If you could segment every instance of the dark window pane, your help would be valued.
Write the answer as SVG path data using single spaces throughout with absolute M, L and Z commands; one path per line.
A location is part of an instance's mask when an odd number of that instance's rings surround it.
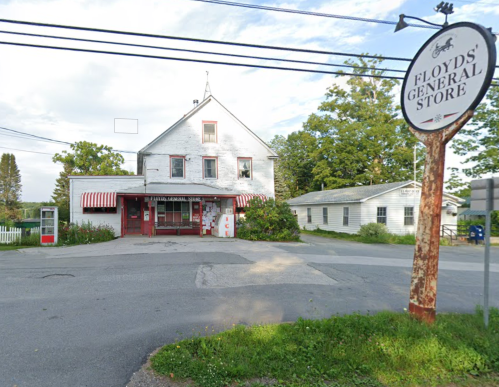
M 182 211 L 186 211 L 189 212 L 189 202 L 183 202 L 181 203 L 182 207 Z
M 240 159 L 239 162 L 239 178 L 251 178 L 251 159 Z
M 206 159 L 204 160 L 205 166 L 204 164 L 205 170 L 205 178 L 216 178 L 216 160 L 214 159 Z
M 172 177 L 184 177 L 184 162 L 183 158 L 172 158 Z
M 166 211 L 169 212 L 173 211 L 173 202 L 166 202 Z
M 181 211 L 181 202 L 174 202 L 174 209 L 175 213 L 177 211 Z

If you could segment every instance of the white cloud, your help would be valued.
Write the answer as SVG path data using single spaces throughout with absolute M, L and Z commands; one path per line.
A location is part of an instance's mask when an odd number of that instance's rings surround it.
M 344 84 L 345 80 L 333 76 L 273 70 L 262 70 L 206 64 L 91 54 L 0 45 L 0 126 L 70 142 L 86 140 L 122 149 L 136 151 L 151 141 L 191 109 L 193 99 L 202 99 L 208 70 L 212 92 L 227 108 L 264 140 L 269 140 L 276 134 L 284 135 L 300 129 L 310 113 L 314 112 L 333 82 Z M 109 1 L 87 0 L 70 1 L 58 0 L 14 0 L 0 5 L 0 12 L 3 18 L 168 35 L 333 51 L 394 53 L 394 45 L 385 40 L 393 27 L 333 19 L 206 4 L 185 0 L 121 0 Z M 229 46 L 207 45 L 198 43 L 11 25 L 1 23 L 4 30 L 19 31 L 181 48 L 322 62 L 342 63 L 346 58 Z M 406 0 L 389 0 L 297 1 L 269 2 L 264 5 L 391 20 L 406 5 Z M 23 198 L 27 201 L 48 200 L 61 167 L 52 163 L 50 156 L 13 151 L 16 155 L 23 179 Z M 0 33 L 0 40 L 138 53 L 163 56 L 314 69 L 319 66 L 293 64 L 157 50 L 9 36 Z M 52 153 L 68 148 L 61 145 L 23 140 L 19 138 L 0 136 L 0 146 Z M 114 117 L 139 119 L 139 135 L 114 134 Z M 125 155 L 125 167 L 135 169 L 135 155 Z

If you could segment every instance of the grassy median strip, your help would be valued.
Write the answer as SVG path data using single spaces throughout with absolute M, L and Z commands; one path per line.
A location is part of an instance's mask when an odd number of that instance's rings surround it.
M 363 236 L 356 234 L 351 234 L 339 232 L 317 229 L 315 230 L 299 230 L 303 234 L 315 235 L 335 239 L 340 239 L 364 243 L 371 243 L 394 244 L 411 245 L 415 245 L 415 234 L 400 235 L 392 234 L 387 234 L 376 237 L 371 237 Z
M 495 308 L 491 312 L 489 329 L 484 329 L 481 311 L 474 314 L 439 314 L 435 324 L 431 326 L 413 319 L 406 313 L 381 312 L 375 315 L 358 315 L 337 316 L 321 320 L 299 320 L 292 324 L 244 326 L 236 326 L 227 331 L 208 337 L 198 336 L 165 346 L 151 358 L 152 368 L 157 372 L 178 381 L 189 380 L 194 386 L 215 387 L 243 385 L 260 386 L 268 385 L 281 386 L 440 386 L 454 383 L 464 386 L 488 386 L 499 385 L 499 311 Z

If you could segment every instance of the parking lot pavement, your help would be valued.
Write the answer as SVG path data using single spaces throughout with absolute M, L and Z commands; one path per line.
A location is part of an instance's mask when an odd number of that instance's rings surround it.
M 124 387 L 134 371 L 139 369 L 148 354 L 160 345 L 195 334 L 206 334 L 229 327 L 234 323 L 247 324 L 292 321 L 299 317 L 320 318 L 336 314 L 385 310 L 401 311 L 407 307 L 413 246 L 368 245 L 306 236 L 304 243 L 268 243 L 193 237 L 126 238 L 100 244 L 61 248 L 26 249 L 21 252 L 3 252 L 0 257 L 0 386 L 37 387 Z M 484 249 L 456 247 L 444 250 L 439 277 L 438 312 L 472 312 L 482 299 L 483 275 L 480 269 Z M 494 247 L 492 257 L 491 295 L 499 294 L 498 250 Z M 491 296 L 491 304 L 499 308 L 499 299 Z

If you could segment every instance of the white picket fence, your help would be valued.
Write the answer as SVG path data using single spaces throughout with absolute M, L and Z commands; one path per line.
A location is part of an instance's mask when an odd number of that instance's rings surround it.
M 0 244 L 11 243 L 15 241 L 16 239 L 21 238 L 22 233 L 22 229 L 20 228 L 15 228 L 3 226 L 0 226 Z M 40 234 L 40 227 L 35 227 L 37 228 L 31 228 L 31 234 Z

